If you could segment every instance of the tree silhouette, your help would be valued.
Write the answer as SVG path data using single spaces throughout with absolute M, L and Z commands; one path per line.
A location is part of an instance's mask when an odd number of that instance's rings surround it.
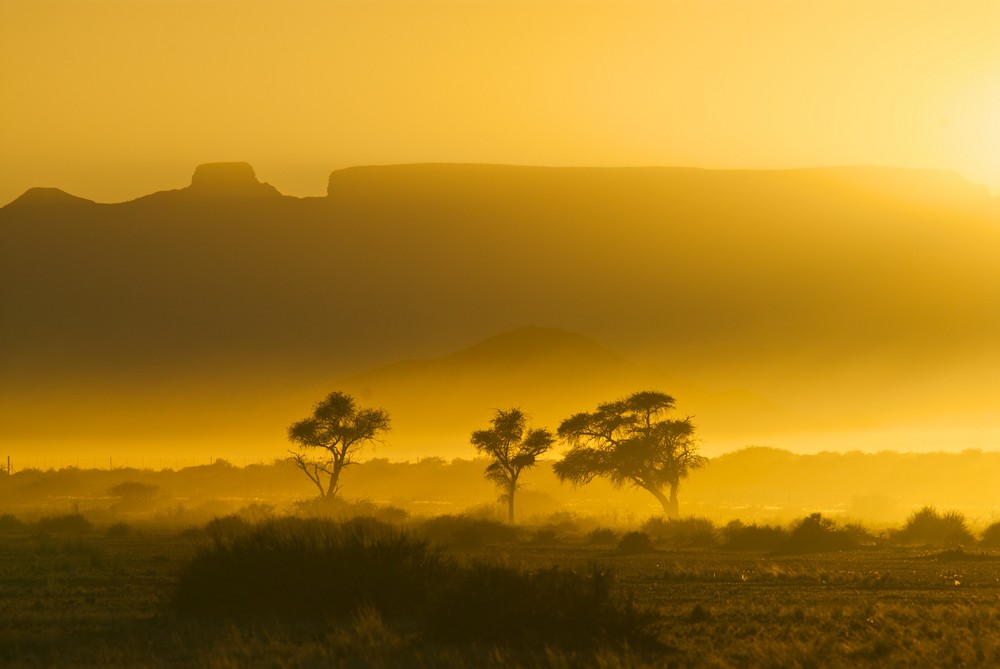
M 524 469 L 534 466 L 538 456 L 550 449 L 554 441 L 553 435 L 546 429 L 527 429 L 527 418 L 520 409 L 514 408 L 507 410 L 497 410 L 491 420 L 492 428 L 474 431 L 471 436 L 471 443 L 480 452 L 489 456 L 493 460 L 485 471 L 485 477 L 494 482 L 501 493 L 501 499 L 506 501 L 508 506 L 508 518 L 511 523 L 514 519 L 514 500 L 519 478 Z
M 288 430 L 289 440 L 299 445 L 297 451 L 290 451 L 290 458 L 318 488 L 321 497 L 334 498 L 340 487 L 340 476 L 344 468 L 354 462 L 354 457 L 365 445 L 378 440 L 379 434 L 388 431 L 390 424 L 389 414 L 383 409 L 358 408 L 350 395 L 335 390 L 315 406 L 312 416 L 292 424 Z
M 673 518 L 679 515 L 677 494 L 681 480 L 692 470 L 704 465 L 708 460 L 698 454 L 692 419 L 672 420 L 665 418 L 665 414 L 674 407 L 674 399 L 662 392 L 642 391 L 616 401 L 600 404 L 594 412 L 576 414 L 562 421 L 557 434 L 572 447 L 553 467 L 561 481 L 568 480 L 576 485 L 585 484 L 597 477 L 607 478 L 614 486 L 632 485 L 648 491 L 660 502 L 667 516 Z M 663 492 L 669 487 L 669 496 Z

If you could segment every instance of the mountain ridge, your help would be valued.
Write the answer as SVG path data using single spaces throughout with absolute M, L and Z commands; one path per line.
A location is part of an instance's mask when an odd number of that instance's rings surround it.
M 866 426 L 885 415 L 952 415 L 998 404 L 996 342 L 1000 336 L 1000 217 L 975 188 L 936 173 L 839 171 L 724 172 L 665 168 L 555 168 L 407 166 L 339 171 L 329 197 L 292 199 L 259 182 L 249 164 L 230 164 L 195 179 L 195 190 L 236 192 L 238 197 L 192 197 L 190 187 L 119 204 L 88 204 L 56 191 L 36 191 L 24 202 L 0 211 L 0 438 L 28 442 L 41 427 L 71 444 L 80 430 L 67 418 L 53 419 L 49 407 L 76 405 L 83 384 L 112 432 L 116 405 L 127 405 L 140 424 L 157 404 L 188 413 L 199 431 L 233 434 L 247 419 L 239 404 L 284 406 L 304 388 L 318 395 L 351 372 L 460 347 L 528 322 L 585 334 L 619 353 L 707 389 L 741 388 L 799 412 L 847 417 Z M 152 385 L 174 394 L 145 410 L 138 401 Z M 944 183 L 900 199 L 899 184 L 919 184 L 922 178 Z M 515 377 L 504 395 L 478 411 L 520 400 Z M 284 433 L 280 424 L 256 425 L 249 436 Z M 582 405 L 615 398 L 611 388 L 598 388 Z M 761 443 L 763 432 L 747 429 L 747 443 Z M 470 374 L 461 383 L 487 383 Z M 717 419 L 738 424 L 731 412 Z M 695 407 L 709 423 L 717 418 Z
M 326 198 L 336 198 L 344 187 L 373 175 L 397 176 L 404 173 L 408 176 L 419 174 L 436 181 L 474 172 L 490 178 L 515 176 L 519 174 L 628 175 L 723 178 L 735 176 L 765 180 L 776 177 L 797 176 L 864 186 L 869 189 L 881 182 L 896 196 L 906 191 L 919 199 L 928 196 L 928 190 L 914 188 L 914 184 L 938 184 L 930 189 L 938 197 L 947 194 L 995 201 L 986 188 L 971 181 L 952 170 L 858 165 L 773 169 L 721 169 L 673 166 L 612 167 L 519 165 L 488 163 L 439 163 L 431 162 L 379 165 L 357 165 L 334 170 L 329 174 Z M 77 201 L 109 205 L 121 205 L 153 198 L 162 198 L 164 194 L 209 197 L 281 197 L 297 200 L 318 198 L 300 198 L 284 194 L 269 183 L 259 181 L 251 164 L 244 162 L 219 162 L 197 164 L 188 186 L 179 189 L 158 191 L 120 202 L 100 203 L 55 189 L 32 187 L 0 209 L 19 202 L 21 206 L 54 203 L 34 192 L 41 190 L 58 191 Z

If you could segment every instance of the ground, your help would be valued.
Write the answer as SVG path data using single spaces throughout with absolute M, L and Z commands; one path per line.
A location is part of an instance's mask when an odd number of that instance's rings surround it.
M 798 555 L 700 550 L 664 550 L 632 555 L 569 538 L 445 549 L 459 559 L 493 560 L 526 569 L 557 565 L 565 569 L 589 570 L 595 565 L 616 572 L 622 592 L 661 613 L 660 648 L 643 650 L 610 649 L 577 657 L 572 650 L 458 648 L 425 644 L 403 623 L 384 621 L 370 611 L 348 621 L 321 620 L 293 623 L 260 620 L 248 623 L 181 618 L 170 611 L 169 598 L 179 573 L 205 539 L 196 532 L 160 534 L 138 530 L 121 537 L 95 530 L 75 536 L 29 534 L 0 538 L 0 664 L 11 667 L 148 667 L 475 666 L 620 666 L 737 667 L 975 666 L 1000 665 L 1000 554 L 912 548 L 866 548 L 852 551 Z

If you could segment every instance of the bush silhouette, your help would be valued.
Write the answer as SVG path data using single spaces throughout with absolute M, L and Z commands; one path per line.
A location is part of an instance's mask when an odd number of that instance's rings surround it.
M 117 522 L 108 527 L 107 532 L 107 536 L 110 538 L 122 538 L 130 536 L 135 532 L 132 526 L 123 522 Z
M 714 546 L 717 542 L 717 535 L 715 527 L 710 520 L 702 518 L 667 519 L 661 518 L 652 518 L 642 525 L 642 530 L 648 534 L 654 541 L 672 546 L 701 547 Z
M 619 552 L 633 554 L 655 552 L 651 539 L 645 532 L 628 532 L 619 540 L 617 548 Z
M 389 505 L 379 505 L 369 500 L 358 500 L 348 501 L 338 497 L 318 497 L 298 502 L 294 505 L 296 515 L 308 517 L 340 520 L 344 520 L 356 517 L 371 517 L 386 523 L 401 523 L 406 520 L 409 514 L 405 510 Z
M 427 638 L 444 642 L 579 647 L 613 644 L 636 646 L 655 643 L 656 613 L 638 609 L 630 600 L 615 595 L 612 575 L 597 570 L 585 575 L 553 568 L 528 573 L 511 567 L 476 564 L 461 566 L 445 560 L 425 542 L 374 519 L 357 519 L 339 524 L 328 520 L 283 518 L 248 527 L 230 526 L 226 532 L 214 532 L 211 543 L 202 549 L 182 573 L 171 603 L 180 614 L 242 619 L 301 619 L 371 615 L 394 617 Z
M 949 512 L 943 515 L 939 514 L 933 507 L 926 506 L 911 514 L 903 528 L 894 534 L 893 538 L 898 544 L 923 545 L 940 547 L 944 546 L 967 545 L 974 542 L 974 538 L 966 523 L 965 516 L 957 512 Z
M 528 646 L 561 646 L 577 648 L 608 644 L 648 645 L 655 642 L 656 614 L 637 608 L 631 601 L 616 598 L 613 593 L 614 579 L 606 572 L 595 570 L 587 575 L 555 568 L 524 572 L 507 567 L 478 564 L 464 570 L 432 599 L 424 624 L 425 634 L 431 639 L 455 642 L 479 642 Z
M 593 545 L 610 545 L 615 544 L 618 539 L 618 535 L 613 529 L 601 527 L 598 527 L 587 534 L 585 539 L 586 543 Z
M 135 481 L 125 481 L 111 487 L 108 491 L 111 496 L 115 497 L 124 502 L 144 502 L 152 499 L 159 495 L 161 491 L 159 486 Z
M 733 520 L 722 529 L 722 547 L 727 550 L 740 551 L 774 551 L 780 549 L 788 539 L 788 534 L 783 528 L 776 526 L 751 524 L 746 526 L 740 520 Z
M 983 532 L 980 539 L 980 545 L 986 548 L 1000 548 L 1000 520 L 989 525 Z
M 11 514 L 2 514 L 0 517 L 0 534 L 11 534 L 23 532 L 26 528 L 26 524 L 22 521 Z
M 522 532 L 519 528 L 493 520 L 474 518 L 462 515 L 446 515 L 431 518 L 423 522 L 419 529 L 420 536 L 434 543 L 470 547 L 475 547 L 492 544 L 510 543 L 516 541 Z
M 176 610 L 188 614 L 206 614 L 234 618 L 274 617 L 295 618 L 347 615 L 366 605 L 386 614 L 407 614 L 421 608 L 429 592 L 441 579 L 446 565 L 428 544 L 394 527 L 371 519 L 359 519 L 339 524 L 328 520 L 281 518 L 247 528 L 235 524 L 210 534 L 211 544 L 199 552 L 183 573 L 173 599 Z
M 78 513 L 59 516 L 40 518 L 36 524 L 37 531 L 50 533 L 81 534 L 89 532 L 93 529 L 92 523 Z
M 797 522 L 791 530 L 781 549 L 787 552 L 800 553 L 846 550 L 856 548 L 859 544 L 856 532 L 838 527 L 832 520 L 825 518 L 819 513 L 814 513 Z

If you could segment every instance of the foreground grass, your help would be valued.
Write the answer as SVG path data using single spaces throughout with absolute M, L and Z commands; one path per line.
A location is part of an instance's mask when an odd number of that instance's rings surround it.
M 345 616 L 283 620 L 255 618 L 235 622 L 222 616 L 192 618 L 175 614 L 169 602 L 183 574 L 206 541 L 205 537 L 132 533 L 121 537 L 96 532 L 71 537 L 9 536 L 0 541 L 0 666 L 119 667 L 479 667 L 662 667 L 827 667 L 1000 666 L 1000 561 L 996 553 L 899 547 L 810 554 L 730 552 L 703 548 L 627 553 L 614 548 L 567 542 L 520 541 L 448 548 L 445 556 L 465 564 L 487 562 L 529 572 L 552 569 L 590 573 L 596 565 L 615 574 L 618 587 L 633 594 L 637 606 L 655 608 L 662 618 L 657 649 L 543 647 L 462 641 L 431 641 L 405 622 L 362 605 Z

